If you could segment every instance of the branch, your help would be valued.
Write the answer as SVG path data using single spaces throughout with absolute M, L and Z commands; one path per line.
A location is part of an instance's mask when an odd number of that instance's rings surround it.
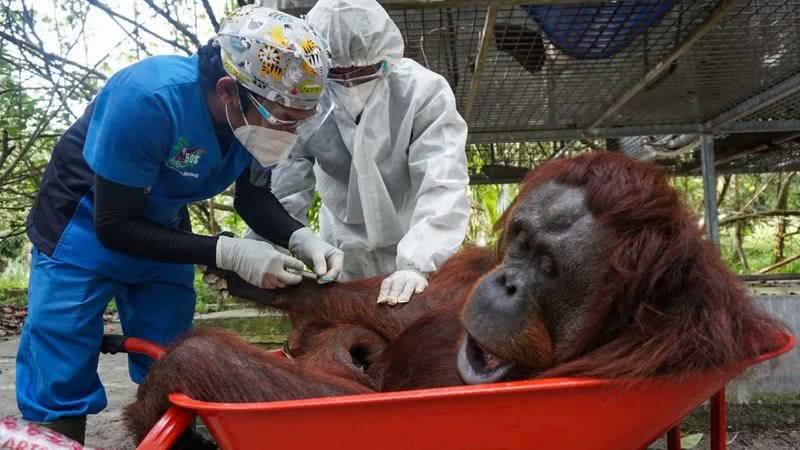
M 772 180 L 775 178 L 776 174 L 772 173 L 767 179 L 767 180 L 757 191 L 745 204 L 740 210 L 744 210 L 748 208 L 769 186 Z
M 785 181 L 779 185 L 779 192 L 778 192 L 776 208 L 785 208 L 788 197 L 789 191 L 791 187 L 792 179 L 796 176 L 798 172 L 790 172 L 787 177 Z
M 236 211 L 233 206 L 218 203 L 209 201 L 208 203 L 210 207 L 211 207 L 217 210 L 222 210 L 235 213 Z
M 34 200 L 36 196 L 36 193 L 26 192 L 17 190 L 13 188 L 5 186 L 2 190 L 3 197 L 13 198 L 11 197 L 14 196 L 24 198 L 30 200 Z M 0 205 L 0 210 L 4 209 L 4 207 Z
M 789 264 L 799 259 L 800 259 L 800 254 L 799 254 L 783 260 L 762 269 L 757 272 L 757 274 L 763 274 L 779 268 Z
M 190 56 L 193 52 L 189 48 L 177 42 L 177 40 L 170 40 L 135 22 L 135 21 L 116 12 L 106 5 L 97 0 L 88 0 L 89 3 L 94 6 L 103 11 L 111 17 L 113 18 L 117 18 L 138 27 L 138 29 L 154 37 L 163 42 L 173 46 L 183 51 Z
M 44 49 L 44 45 L 43 41 L 36 31 L 34 26 L 33 15 L 27 7 L 24 1 L 21 4 L 22 8 L 22 12 L 23 20 L 29 27 L 33 35 L 36 39 L 39 47 Z
M 63 96 L 60 105 L 51 111 L 50 108 L 55 98 L 51 96 L 48 105 L 44 110 L 46 112 L 45 116 L 39 123 L 28 140 L 26 142 L 15 159 L 6 171 L 0 174 L 0 184 L 11 175 L 16 167 L 28 151 L 32 148 L 35 141 L 38 140 L 56 114 L 63 108 L 67 106 L 67 100 L 83 83 L 91 72 L 102 63 L 124 42 L 129 38 L 125 37 L 110 49 L 109 52 L 95 63 L 94 68 L 90 69 L 84 73 L 83 77 L 75 83 L 71 89 Z
M 731 177 L 731 175 L 729 175 L 724 177 L 724 181 L 723 186 L 719 195 L 717 201 L 716 207 L 719 208 L 723 201 L 730 185 Z
M 24 234 L 26 232 L 26 228 L 27 227 L 23 226 L 15 230 L 10 232 L 4 235 L 0 235 L 0 241 L 5 240 L 5 239 L 17 236 Z
M 102 80 L 106 80 L 107 76 L 96 70 L 49 52 L 31 42 L 20 40 L 0 30 L 0 38 L 9 41 L 22 48 L 23 47 L 35 52 L 45 59 L 51 59 L 59 61 L 63 64 L 76 67 Z
M 741 214 L 725 218 L 719 221 L 719 226 L 727 226 L 739 221 L 744 221 L 756 218 L 780 216 L 800 216 L 800 210 L 770 210 L 772 211 L 759 212 L 755 213 Z
M 160 8 L 154 4 L 153 0 L 144 0 L 151 8 L 164 18 L 192 42 L 195 46 L 199 47 L 200 45 L 199 41 L 196 35 L 190 31 L 189 31 L 187 27 L 176 20 L 170 16 L 169 12 Z
M 2 132 L 2 149 L 0 152 L 0 168 L 2 168 L 9 155 L 10 155 L 14 148 L 14 147 L 9 145 L 10 139 L 7 130 L 4 129 Z
M 202 0 L 202 3 L 207 14 L 214 28 L 215 32 L 219 32 L 220 25 L 218 22 L 213 10 L 208 0 Z

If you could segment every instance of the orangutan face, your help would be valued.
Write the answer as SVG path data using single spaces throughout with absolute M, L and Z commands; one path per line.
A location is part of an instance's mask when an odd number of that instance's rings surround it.
M 543 184 L 518 201 L 505 231 L 506 248 L 502 263 L 477 284 L 464 309 L 463 320 L 467 333 L 462 342 L 458 358 L 459 373 L 466 383 L 473 384 L 499 381 L 518 371 L 538 371 L 550 367 L 555 359 L 575 340 L 586 316 L 596 282 L 603 268 L 604 231 L 586 206 L 585 194 L 581 188 L 566 186 L 551 181 Z

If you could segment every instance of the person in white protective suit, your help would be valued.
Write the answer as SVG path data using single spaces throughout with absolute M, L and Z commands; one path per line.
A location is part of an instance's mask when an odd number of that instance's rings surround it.
M 465 151 L 468 126 L 457 111 L 453 93 L 445 78 L 402 56 L 404 45 L 401 33 L 382 6 L 373 0 L 320 0 L 307 15 L 308 22 L 331 46 L 332 66 L 321 102 L 334 105 L 333 113 L 315 134 L 306 140 L 301 136 L 288 158 L 273 168 L 271 179 L 273 191 L 290 214 L 305 224 L 315 188 L 320 192 L 322 203 L 319 215 L 321 238 L 345 252 L 342 279 L 357 279 L 383 274 L 390 274 L 382 283 L 378 303 L 394 304 L 407 302 L 413 293 L 422 292 L 427 285 L 427 274 L 435 270 L 461 247 L 467 229 L 469 206 L 466 190 L 469 181 Z

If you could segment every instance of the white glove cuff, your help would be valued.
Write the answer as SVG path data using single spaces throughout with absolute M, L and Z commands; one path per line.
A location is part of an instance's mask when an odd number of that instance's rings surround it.
M 226 246 L 230 246 L 232 244 L 233 238 L 225 236 L 219 236 L 217 242 L 215 250 L 215 256 L 216 264 L 217 268 L 225 270 L 232 270 L 225 266 L 224 262 L 226 258 L 224 256 L 226 252 Z
M 309 240 L 315 238 L 313 230 L 307 227 L 303 227 L 295 231 L 290 237 L 288 245 L 290 250 L 301 243 Z
M 413 272 L 419 275 L 424 279 L 427 280 L 429 276 L 429 273 L 423 272 L 413 267 L 397 267 L 395 273 L 400 271 L 404 271 Z

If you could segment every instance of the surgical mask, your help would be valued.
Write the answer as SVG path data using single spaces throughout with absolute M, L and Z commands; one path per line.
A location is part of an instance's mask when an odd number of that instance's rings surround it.
M 337 101 L 351 116 L 355 120 L 363 110 L 369 98 L 377 84 L 378 79 L 366 83 L 360 84 L 354 86 L 348 87 L 335 83 L 330 83 L 329 88 L 334 94 Z
M 230 122 L 228 110 L 228 104 L 225 105 L 226 118 L 230 127 L 233 131 L 235 137 L 254 158 L 263 166 L 269 166 L 274 164 L 286 156 L 291 148 L 297 140 L 297 136 L 290 132 L 279 130 L 249 124 L 246 117 L 240 107 L 245 125 L 234 129 Z

